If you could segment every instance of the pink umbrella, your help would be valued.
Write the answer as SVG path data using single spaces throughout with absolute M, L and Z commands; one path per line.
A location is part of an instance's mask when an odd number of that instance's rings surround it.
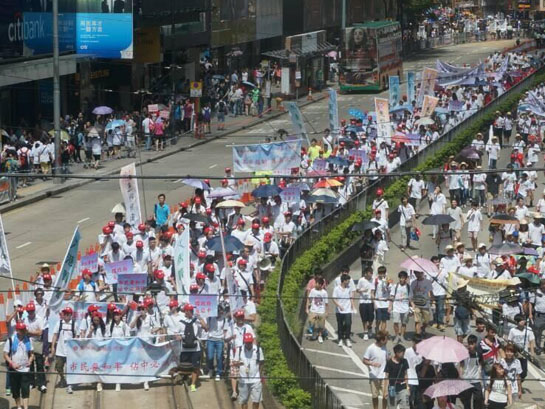
M 430 260 L 415 256 L 411 256 L 399 265 L 401 267 L 413 271 L 422 271 L 428 273 L 438 273 L 438 269 L 436 265 Z
M 452 338 L 445 336 L 434 336 L 417 344 L 417 353 L 423 356 L 424 358 L 441 363 L 457 363 L 469 357 L 468 351 L 464 345 Z
M 462 380 L 444 380 L 429 387 L 425 390 L 424 394 L 432 398 L 436 398 L 444 396 L 455 396 L 459 394 L 464 391 L 473 387 L 469 382 Z

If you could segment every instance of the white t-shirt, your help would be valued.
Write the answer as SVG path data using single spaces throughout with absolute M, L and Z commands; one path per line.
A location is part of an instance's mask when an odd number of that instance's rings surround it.
M 231 351 L 231 356 L 232 360 L 241 362 L 241 366 L 239 368 L 239 382 L 243 384 L 252 384 L 261 382 L 260 366 L 259 363 L 264 362 L 264 355 L 262 349 L 256 345 L 253 345 L 249 351 L 244 345 Z
M 352 306 L 351 299 L 353 291 L 349 286 L 345 288 L 341 286 L 336 286 L 333 291 L 333 295 L 331 296 L 335 299 L 339 306 L 336 309 L 336 313 L 348 314 L 352 314 Z
M 359 293 L 360 297 L 359 303 L 362 304 L 369 304 L 373 303 L 372 299 L 371 298 L 371 291 L 374 290 L 374 286 L 372 282 L 368 281 L 365 277 L 361 277 L 363 278 L 360 278 L 357 285 L 357 289 Z
M 392 311 L 398 313 L 409 313 L 410 284 L 402 285 L 398 283 L 391 287 L 391 296 L 393 300 Z
M 373 289 L 375 292 L 375 306 L 378 310 L 378 308 L 388 308 L 389 304 L 390 290 L 390 286 L 386 279 L 382 280 L 377 278 L 373 285 Z
M 408 368 L 407 373 L 408 381 L 409 385 L 417 385 L 419 384 L 417 375 L 416 368 L 423 360 L 422 356 L 417 354 L 412 347 L 406 349 L 404 357 L 407 361 L 409 365 L 409 370 Z
M 479 232 L 481 229 L 481 223 L 483 219 L 481 212 L 479 209 L 473 210 L 475 209 L 470 209 L 467 214 L 468 232 Z
M 540 222 L 537 226 L 533 223 L 528 224 L 528 235 L 531 241 L 532 245 L 541 246 L 542 240 L 542 235 L 545 234 L 545 227 Z
M 73 323 L 71 319 L 68 323 L 62 318 L 56 325 L 53 331 L 53 335 L 58 335 L 55 353 L 55 356 L 66 357 L 66 353 L 65 340 L 73 339 L 75 334 L 75 329 L 72 333 Z
M 398 209 L 400 214 L 400 219 L 399 223 L 401 227 L 405 227 L 407 223 L 408 222 L 412 222 L 412 217 L 416 214 L 414 209 L 412 205 L 411 204 L 407 204 L 407 206 L 399 205 Z
M 11 356 L 11 360 L 18 366 L 17 372 L 30 372 L 30 361 L 29 352 L 25 343 L 24 340 L 16 340 L 17 336 L 15 334 L 12 338 L 12 348 L 17 341 L 17 348 Z M 10 353 L 10 343 L 8 339 L 4 345 L 3 353 Z M 30 351 L 33 351 L 32 341 L 29 338 L 30 347 Z
M 522 348 L 526 351 L 528 351 L 528 346 L 530 342 L 535 341 L 535 337 L 533 332 L 531 328 L 525 327 L 522 331 L 516 327 L 510 329 L 508 337 L 508 341 L 512 341 L 517 347 Z
M 388 359 L 388 354 L 387 350 L 385 346 L 381 347 L 377 346 L 376 343 L 372 343 L 367 349 L 364 354 L 363 358 L 372 362 L 373 363 L 379 362 L 381 367 L 369 366 L 369 375 L 371 379 L 384 379 L 385 369 L 386 363 Z
M 328 296 L 327 291 L 323 289 L 321 290 L 316 290 L 314 287 L 310 292 L 308 296 L 310 303 L 310 313 L 323 314 L 326 312 L 326 308 L 328 303 Z
M 408 185 L 410 188 L 410 196 L 411 198 L 420 199 L 422 198 L 422 191 L 425 187 L 425 182 L 422 180 L 419 181 L 413 178 L 409 181 Z
M 522 373 L 522 368 L 519 359 L 514 358 L 512 362 L 508 363 L 505 359 L 500 359 L 500 363 L 504 368 L 506 372 L 506 376 L 511 383 L 511 389 L 512 395 L 518 394 L 518 389 L 517 376 Z

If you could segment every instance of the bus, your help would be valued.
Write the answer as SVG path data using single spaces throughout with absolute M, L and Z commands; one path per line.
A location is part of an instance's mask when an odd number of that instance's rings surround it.
M 345 29 L 343 52 L 340 61 L 340 73 L 339 80 L 341 93 L 354 92 L 377 92 L 389 88 L 389 75 L 398 75 L 401 81 L 403 72 L 402 59 L 402 35 L 400 23 L 392 21 L 375 21 L 356 25 Z

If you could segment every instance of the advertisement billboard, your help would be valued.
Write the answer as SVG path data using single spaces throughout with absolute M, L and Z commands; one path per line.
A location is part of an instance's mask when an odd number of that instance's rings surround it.
M 91 54 L 97 57 L 114 58 L 132 58 L 132 0 L 59 0 L 59 52 L 76 52 L 82 54 Z M 52 53 L 52 0 L 4 0 L 0 9 L 0 59 L 37 56 Z
M 133 27 L 132 0 L 103 0 L 99 3 L 95 0 L 77 0 L 76 29 L 76 53 L 92 55 L 96 57 L 110 58 L 133 59 Z

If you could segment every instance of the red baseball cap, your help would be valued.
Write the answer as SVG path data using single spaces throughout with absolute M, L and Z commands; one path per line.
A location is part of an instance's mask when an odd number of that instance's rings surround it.
M 187 311 L 192 311 L 194 310 L 194 306 L 193 305 L 188 303 L 189 304 L 185 304 L 183 308 L 184 312 Z
M 136 243 L 136 247 L 139 248 L 143 248 L 144 244 L 143 241 L 139 240 Z
M 169 307 L 172 308 L 177 308 L 179 305 L 178 301 L 174 299 L 169 302 Z
M 206 279 L 206 275 L 201 272 L 199 272 L 197 273 L 195 278 L 197 279 L 201 279 L 205 280 Z
M 103 234 L 108 235 L 112 233 L 112 228 L 108 226 L 104 226 L 102 230 L 103 232 Z
M 15 329 L 18 330 L 26 330 L 27 328 L 23 321 L 18 321 L 16 324 Z
M 254 336 L 249 332 L 245 332 L 243 336 L 243 342 L 246 343 L 253 343 L 254 339 Z
M 272 238 L 272 234 L 270 232 L 266 232 L 268 233 L 265 233 L 264 238 L 264 242 L 271 242 Z

